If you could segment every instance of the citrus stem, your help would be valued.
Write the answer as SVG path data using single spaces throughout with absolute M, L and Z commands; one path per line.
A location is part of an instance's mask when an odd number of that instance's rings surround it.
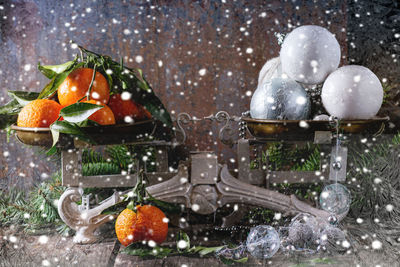
M 87 94 L 87 100 L 90 100 L 90 96 L 93 85 L 95 79 L 96 71 L 96 65 L 95 63 L 93 70 L 93 74 L 91 82 L 89 86 L 89 88 Z

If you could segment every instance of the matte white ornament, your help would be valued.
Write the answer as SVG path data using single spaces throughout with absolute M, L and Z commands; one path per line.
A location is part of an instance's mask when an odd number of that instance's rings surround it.
M 322 103 L 329 114 L 339 118 L 340 119 L 369 119 L 376 115 L 382 105 L 383 99 L 383 89 L 380 81 L 378 78 L 372 71 L 365 67 L 356 65 L 352 65 L 342 67 L 329 75 L 324 84 L 321 93 Z
M 312 25 L 305 25 L 297 28 L 287 35 L 281 47 L 280 56 L 282 67 L 282 71 L 285 73 L 291 78 L 299 82 L 306 84 L 318 84 L 323 82 L 330 73 L 338 68 L 340 61 L 341 54 L 339 44 L 333 34 L 323 27 Z
M 329 116 L 325 114 L 321 114 L 316 116 L 313 118 L 313 120 L 318 121 L 327 121 L 329 120 Z
M 258 82 L 258 86 L 259 86 L 269 81 L 273 78 L 278 78 L 282 77 L 282 71 L 280 59 L 278 56 L 267 61 L 262 68 L 259 74 Z

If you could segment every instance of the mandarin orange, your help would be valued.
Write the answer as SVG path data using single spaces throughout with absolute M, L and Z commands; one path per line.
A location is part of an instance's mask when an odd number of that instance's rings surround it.
M 59 116 L 60 111 L 62 108 L 62 106 L 56 102 L 52 100 L 44 99 L 36 99 L 27 104 L 19 113 L 17 121 L 17 125 L 21 127 L 48 127 L 55 121 L 56 121 Z
M 154 206 L 148 205 L 142 206 L 137 206 L 137 214 L 141 215 L 147 218 L 146 230 L 145 235 L 145 240 L 152 240 L 159 244 L 165 241 L 168 231 L 168 220 L 163 212 L 158 208 Z
M 104 107 L 94 113 L 90 116 L 89 115 L 89 119 L 96 122 L 101 125 L 110 125 L 115 124 L 115 118 L 113 113 L 111 109 L 106 105 L 98 101 L 94 100 L 91 100 L 83 102 L 88 103 L 94 104 L 101 105 Z
M 114 113 L 117 124 L 118 123 L 130 122 L 132 120 L 141 120 L 147 118 L 151 118 L 151 114 L 141 105 L 130 99 L 126 100 L 122 99 L 121 94 L 115 94 L 110 97 L 111 98 L 108 105 Z
M 118 239 L 125 247 L 134 242 L 145 240 L 152 240 L 159 244 L 165 241 L 168 231 L 168 221 L 164 213 L 157 207 L 149 205 L 145 205 L 143 206 L 136 206 L 136 212 L 129 209 L 126 209 L 120 213 L 116 221 L 115 228 Z
M 63 82 L 58 88 L 58 97 L 60 104 L 64 107 L 75 103 L 86 95 L 90 86 L 93 74 L 93 69 L 89 68 L 80 68 L 71 72 Z M 100 101 L 103 104 L 107 104 L 109 100 L 110 95 L 110 91 L 108 83 L 105 77 L 100 73 L 97 70 L 89 98 L 92 100 Z

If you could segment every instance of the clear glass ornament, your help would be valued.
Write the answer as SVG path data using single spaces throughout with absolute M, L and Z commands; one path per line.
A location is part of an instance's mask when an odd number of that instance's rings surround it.
M 320 204 L 321 208 L 327 211 L 336 215 L 340 215 L 348 212 L 350 208 L 351 202 L 351 196 L 350 191 L 343 185 L 338 183 L 334 183 L 336 184 L 327 185 L 321 193 L 320 198 Z
M 273 227 L 266 225 L 259 225 L 251 229 L 249 234 L 247 238 L 246 245 L 247 249 L 252 256 L 261 259 L 271 258 L 275 253 L 279 250 L 281 241 L 278 233 Z

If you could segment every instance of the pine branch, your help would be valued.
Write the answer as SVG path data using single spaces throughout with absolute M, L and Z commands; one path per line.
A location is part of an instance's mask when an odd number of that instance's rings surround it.
M 106 161 L 103 157 L 100 152 L 95 151 L 91 149 L 84 149 L 82 153 L 82 163 L 97 163 L 106 162 Z
M 132 156 L 130 151 L 129 150 L 128 146 L 124 145 L 116 145 L 112 146 L 108 146 L 105 151 L 110 156 L 111 160 L 111 162 L 118 166 L 123 170 L 128 170 L 128 168 L 133 162 Z
M 97 163 L 87 163 L 82 165 L 82 174 L 85 176 L 104 175 L 117 174 L 121 173 L 121 170 L 119 166 L 114 164 L 115 163 L 103 162 L 99 162 Z

